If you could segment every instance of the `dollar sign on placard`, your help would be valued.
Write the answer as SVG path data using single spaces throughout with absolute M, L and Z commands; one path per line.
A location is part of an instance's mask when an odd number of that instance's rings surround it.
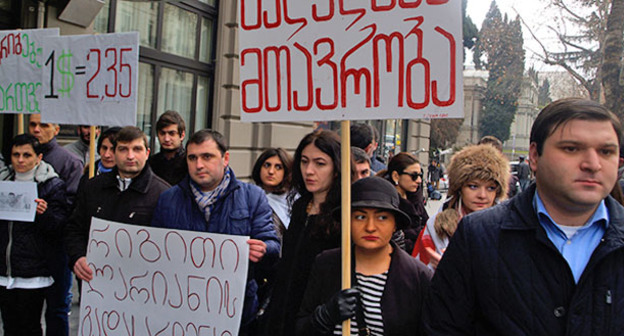
M 66 95 L 69 97 L 69 92 L 73 89 L 74 83 L 74 74 L 70 71 L 71 67 L 71 58 L 73 57 L 72 53 L 67 51 L 63 51 L 63 53 L 59 56 L 57 65 L 57 69 L 62 76 L 61 81 L 61 86 L 59 90 L 63 97 Z

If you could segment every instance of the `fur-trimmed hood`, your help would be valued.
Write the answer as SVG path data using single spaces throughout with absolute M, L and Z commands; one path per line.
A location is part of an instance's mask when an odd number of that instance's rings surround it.
M 452 157 L 451 162 L 448 168 L 448 175 L 449 181 L 448 196 L 458 199 L 462 188 L 467 182 L 477 179 L 487 181 L 494 181 L 498 186 L 496 199 L 499 201 L 506 197 L 508 189 L 508 182 L 510 175 L 510 170 L 509 161 L 497 149 L 490 145 L 484 144 L 480 145 L 473 145 L 466 147 Z
M 39 164 L 35 169 L 34 179 L 36 183 L 41 183 L 53 178 L 59 177 L 52 166 L 48 163 L 42 160 L 41 160 Z M 15 175 L 15 172 L 11 164 L 1 169 L 0 170 L 0 180 L 12 180 Z

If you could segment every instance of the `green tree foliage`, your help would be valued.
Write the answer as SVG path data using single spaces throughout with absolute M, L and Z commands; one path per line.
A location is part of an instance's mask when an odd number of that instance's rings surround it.
M 477 42 L 479 33 L 478 29 L 470 17 L 466 15 L 466 10 L 467 0 L 462 0 L 462 14 L 463 22 L 462 20 L 463 38 L 463 46 L 468 49 L 473 49 Z M 482 1 L 480 0 L 472 0 L 475 1 Z M 464 61 L 465 59 L 465 52 L 464 54 Z
M 485 68 L 489 73 L 483 107 L 479 122 L 479 129 L 481 136 L 492 135 L 503 141 L 508 140 L 510 133 L 510 127 L 514 119 L 518 104 L 518 99 L 521 93 L 521 88 L 524 70 L 525 58 L 521 25 L 519 18 L 511 21 L 506 17 L 502 17 L 501 13 L 495 1 L 493 1 L 482 25 L 478 47 L 486 59 L 483 63 Z
M 459 130 L 464 120 L 465 119 L 434 119 L 431 121 L 430 140 L 430 148 L 445 149 L 451 146 L 456 140 L 459 133 Z

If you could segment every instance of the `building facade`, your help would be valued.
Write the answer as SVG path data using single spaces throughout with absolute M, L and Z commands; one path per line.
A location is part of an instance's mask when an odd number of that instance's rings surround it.
M 153 152 L 158 151 L 155 126 L 157 118 L 167 110 L 177 110 L 187 122 L 187 135 L 202 128 L 213 128 L 224 134 L 231 147 L 231 164 L 240 177 L 248 177 L 257 156 L 267 147 L 282 147 L 293 153 L 301 137 L 317 128 L 319 123 L 308 122 L 243 123 L 240 119 L 239 81 L 238 23 L 237 0 L 170 0 L 164 1 L 130 0 L 0 0 L 0 29 L 24 29 L 40 27 L 59 27 L 62 35 L 139 31 L 140 36 L 139 67 L 139 85 L 137 115 L 137 125 L 148 135 Z M 383 120 L 366 122 L 376 127 L 380 134 L 378 155 L 385 158 L 394 153 L 401 151 L 417 152 L 421 161 L 426 162 L 429 145 L 429 125 L 428 121 Z M 60 20 L 59 16 L 73 1 L 73 5 L 86 6 L 94 2 L 104 2 L 91 24 L 83 27 L 70 20 Z M 3 130 L 3 144 L 15 134 L 16 120 L 13 115 L 0 115 L 0 126 Z M 69 130 L 63 135 L 72 135 Z

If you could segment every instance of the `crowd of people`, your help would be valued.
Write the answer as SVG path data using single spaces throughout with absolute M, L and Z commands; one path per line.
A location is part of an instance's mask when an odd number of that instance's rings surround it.
M 151 155 L 146 135 L 135 126 L 96 129 L 97 151 L 94 178 L 87 177 L 89 127 L 78 127 L 79 139 L 65 148 L 57 144 L 58 125 L 42 123 L 39 115 L 30 115 L 28 133 L 15 136 L 5 152 L 0 177 L 1 181 L 33 181 L 38 187 L 35 222 L 0 221 L 0 309 L 5 335 L 42 335 L 41 318 L 45 306 L 46 335 L 69 335 L 68 315 L 71 303 L 72 272 L 80 284 L 95 277 L 86 256 L 91 217 L 133 225 L 248 236 L 250 263 L 239 335 L 341 335 L 343 321 L 350 319 L 351 335 L 618 335 L 624 328 L 624 266 L 624 210 L 619 199 L 609 195 L 618 187 L 618 166 L 621 162 L 621 121 L 603 106 L 587 100 L 572 98 L 555 101 L 542 110 L 532 126 L 528 156 L 521 155 L 516 174 L 511 174 L 509 162 L 498 143 L 489 137 L 454 154 L 444 172 L 449 178 L 447 197 L 438 211 L 430 216 L 425 209 L 427 181 L 437 188 L 443 167 L 435 158 L 427 168 L 410 152 L 397 153 L 385 164 L 375 155 L 379 137 L 370 125 L 356 122 L 351 128 L 351 172 L 341 171 L 340 136 L 331 130 L 318 130 L 303 136 L 292 156 L 282 148 L 267 148 L 256 159 L 249 183 L 238 179 L 230 164 L 230 151 L 224 136 L 215 130 L 204 129 L 187 136 L 183 118 L 175 110 L 162 113 L 156 125 L 160 151 Z M 351 188 L 352 288 L 341 289 L 341 174 L 349 174 L 353 182 Z

